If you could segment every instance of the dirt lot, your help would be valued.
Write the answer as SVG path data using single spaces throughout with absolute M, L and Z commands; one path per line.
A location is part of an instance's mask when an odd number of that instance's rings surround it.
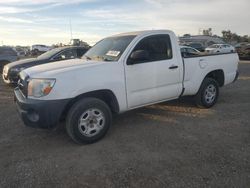
M 241 75 L 239 80 L 234 84 L 223 88 L 217 105 L 211 109 L 197 109 L 189 98 L 178 101 L 151 106 L 120 115 L 115 118 L 113 126 L 107 136 L 96 144 L 80 146 L 73 143 L 66 134 L 63 128 L 53 131 L 38 130 L 25 127 L 17 114 L 13 99 L 13 89 L 0 82 L 0 187 L 81 187 L 186 187 L 235 187 L 244 188 L 250 186 L 250 62 L 241 62 L 240 67 Z

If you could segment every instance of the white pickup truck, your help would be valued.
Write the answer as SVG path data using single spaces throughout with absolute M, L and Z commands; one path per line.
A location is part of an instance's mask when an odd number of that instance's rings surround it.
M 19 85 L 15 90 L 15 100 L 20 114 L 24 122 L 27 126 L 43 128 L 54 128 L 60 120 L 66 120 L 66 130 L 70 137 L 77 143 L 92 143 L 102 138 L 107 132 L 110 127 L 112 120 L 112 114 L 125 112 L 129 110 L 156 103 L 176 99 L 182 96 L 195 96 L 195 100 L 198 106 L 207 108 L 211 107 L 216 103 L 219 93 L 219 87 L 232 83 L 237 79 L 238 73 L 238 65 L 239 59 L 237 53 L 231 53 L 223 54 L 186 57 L 180 51 L 176 36 L 172 31 L 164 30 L 147 31 L 126 33 L 113 36 L 104 39 L 99 42 L 86 53 L 81 59 L 61 61 L 56 63 L 37 66 L 25 70 L 20 73 Z

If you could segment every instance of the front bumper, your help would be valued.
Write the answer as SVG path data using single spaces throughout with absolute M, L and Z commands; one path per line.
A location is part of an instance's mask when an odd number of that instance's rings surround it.
M 20 88 L 15 88 L 14 92 L 15 94 L 14 100 L 17 106 L 18 111 L 25 125 L 30 127 L 37 128 L 53 129 L 58 123 L 65 108 L 68 103 L 69 99 L 57 100 L 41 100 L 29 99 L 25 97 L 19 89 Z

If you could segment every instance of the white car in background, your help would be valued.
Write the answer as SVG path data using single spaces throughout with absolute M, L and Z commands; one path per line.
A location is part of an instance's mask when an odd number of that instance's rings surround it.
M 32 45 L 31 48 L 31 52 L 35 55 L 43 53 L 48 51 L 52 49 L 51 47 L 44 45 L 36 44 L 38 45 Z
M 235 52 L 235 48 L 232 46 L 228 44 L 215 44 L 213 45 L 212 45 L 206 48 L 205 51 L 207 53 L 213 53 L 211 54 L 216 53 L 231 53 Z

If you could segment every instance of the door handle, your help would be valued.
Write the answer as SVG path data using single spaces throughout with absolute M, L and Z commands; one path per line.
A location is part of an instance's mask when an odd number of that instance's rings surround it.
M 172 65 L 172 66 L 168 68 L 170 69 L 177 69 L 179 67 L 176 65 Z

